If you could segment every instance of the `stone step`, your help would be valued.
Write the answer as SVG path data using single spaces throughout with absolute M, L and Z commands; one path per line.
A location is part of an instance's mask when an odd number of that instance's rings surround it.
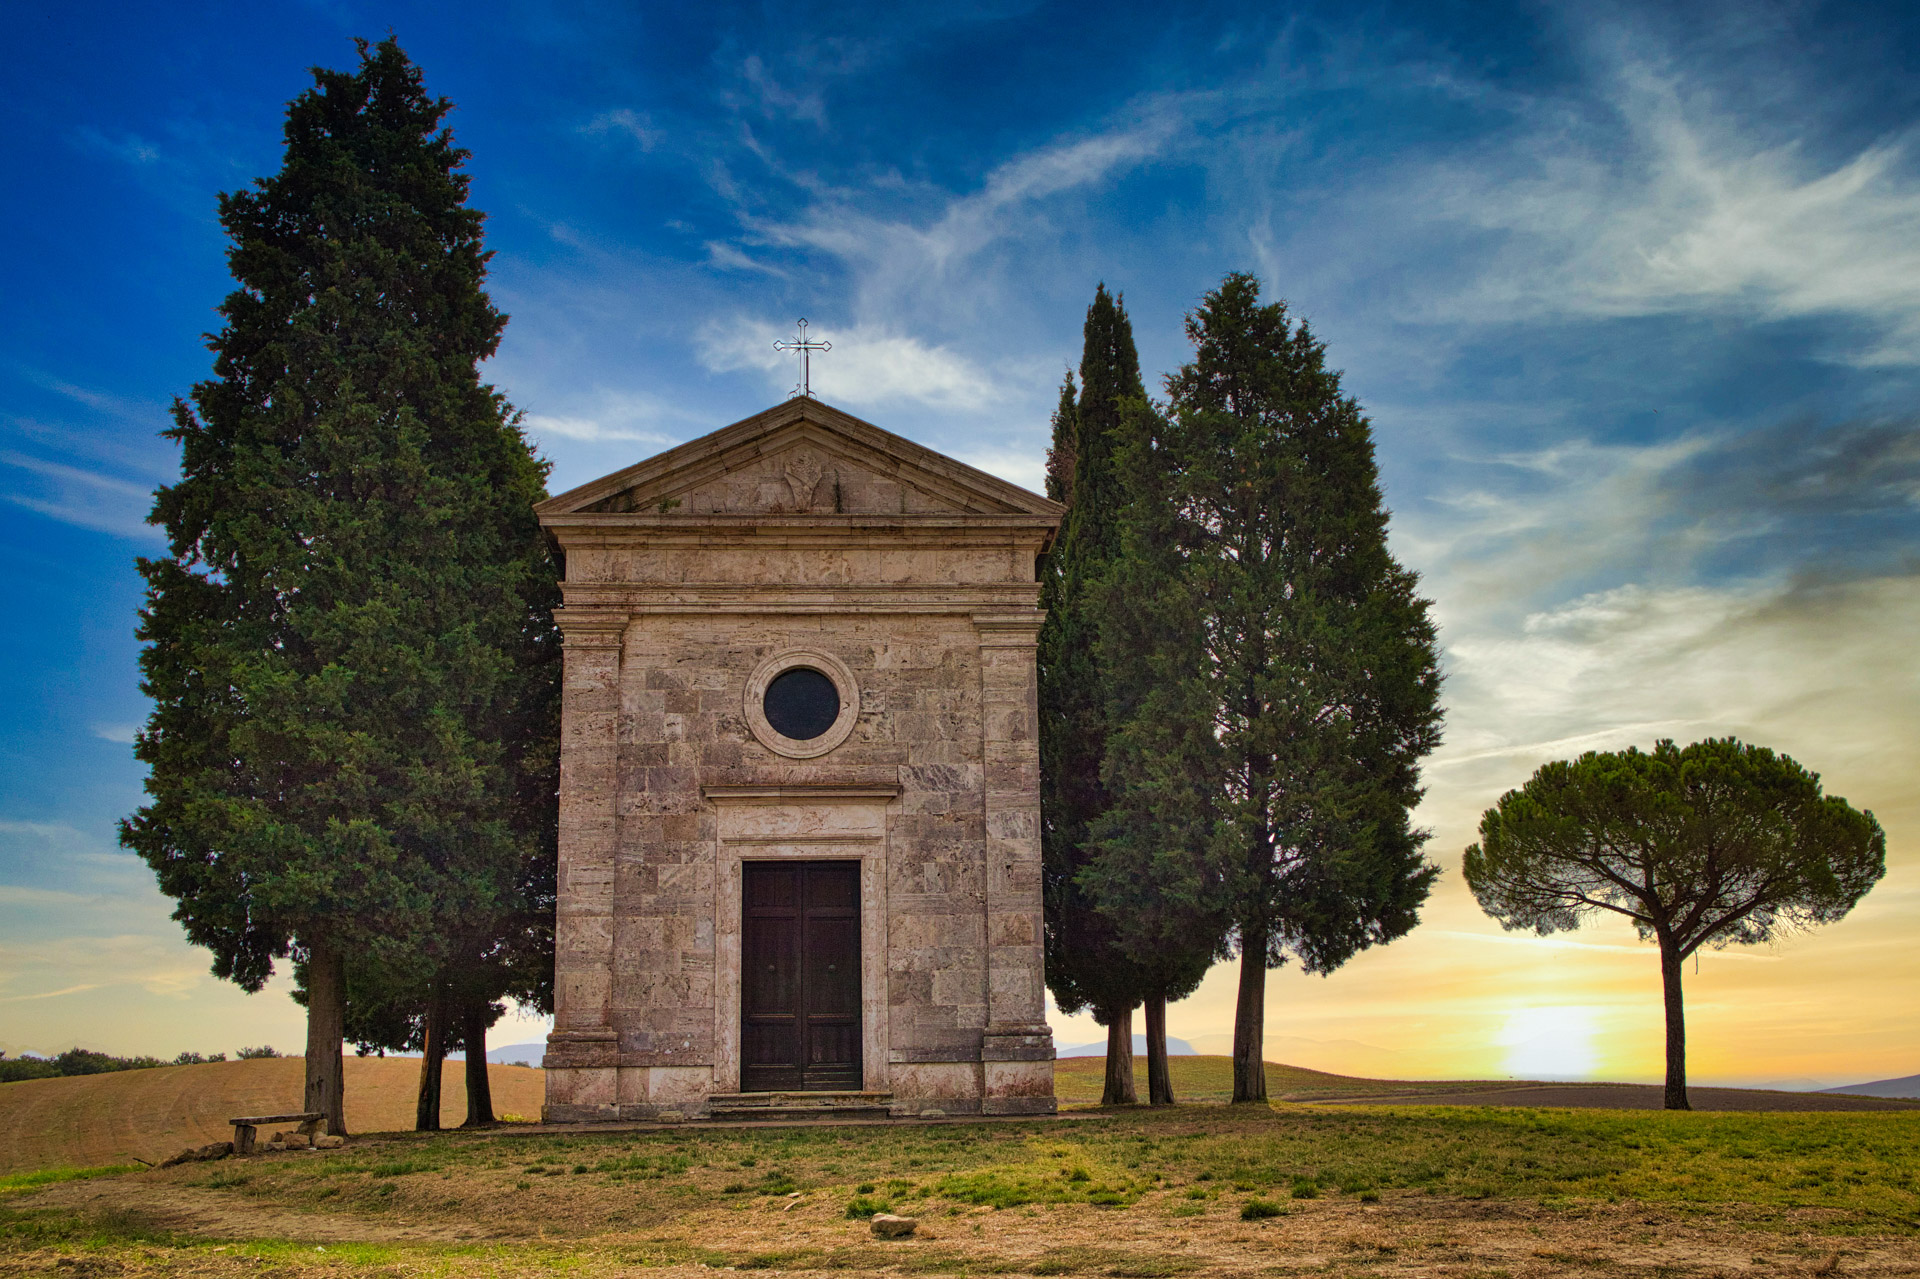
M 710 1118 L 735 1120 L 872 1119 L 889 1117 L 892 1098 L 891 1092 L 847 1091 L 794 1091 L 716 1094 L 709 1097 L 708 1112 Z

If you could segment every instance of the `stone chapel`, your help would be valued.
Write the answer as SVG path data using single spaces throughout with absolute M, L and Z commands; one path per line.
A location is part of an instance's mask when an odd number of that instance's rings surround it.
M 705 1117 L 782 1106 L 900 1115 L 1052 1113 L 1052 1041 L 1044 1016 L 1035 642 L 1039 623 L 1037 568 L 1063 517 L 1062 506 L 803 395 L 539 505 L 539 517 L 564 558 L 564 663 L 555 1024 L 545 1055 L 547 1122 Z

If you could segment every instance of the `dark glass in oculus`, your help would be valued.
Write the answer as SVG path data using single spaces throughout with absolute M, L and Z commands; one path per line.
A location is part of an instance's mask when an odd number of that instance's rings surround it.
M 794 667 L 783 672 L 770 683 L 765 694 L 763 708 L 768 723 L 781 735 L 797 741 L 809 741 L 827 732 L 839 717 L 840 696 L 832 680 L 817 670 L 805 667 Z

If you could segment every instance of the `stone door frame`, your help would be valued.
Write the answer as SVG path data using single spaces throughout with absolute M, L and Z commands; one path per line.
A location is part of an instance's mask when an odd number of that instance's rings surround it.
M 741 953 L 743 909 L 743 861 L 855 861 L 859 862 L 863 1089 L 876 1092 L 890 1091 L 887 967 L 888 808 L 899 787 L 803 785 L 707 786 L 701 792 L 718 812 L 715 866 L 714 1093 L 739 1093 L 741 1078 Z

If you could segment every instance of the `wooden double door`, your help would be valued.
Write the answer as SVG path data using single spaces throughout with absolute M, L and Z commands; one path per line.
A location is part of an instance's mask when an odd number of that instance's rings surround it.
M 852 1090 L 863 1086 L 862 1047 L 859 862 L 743 862 L 741 1058 L 743 1091 Z

